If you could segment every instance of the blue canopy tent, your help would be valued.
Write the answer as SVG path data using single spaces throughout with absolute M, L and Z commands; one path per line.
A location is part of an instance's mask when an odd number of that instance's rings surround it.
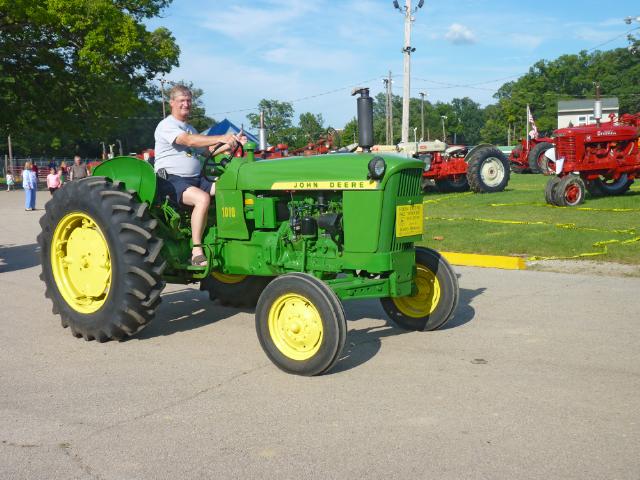
M 228 133 L 236 134 L 241 131 L 237 126 L 225 118 L 224 120 L 220 122 L 206 130 L 201 133 L 204 135 L 224 135 Z M 247 137 L 249 141 L 259 144 L 259 139 L 254 135 L 246 131 L 243 132 Z

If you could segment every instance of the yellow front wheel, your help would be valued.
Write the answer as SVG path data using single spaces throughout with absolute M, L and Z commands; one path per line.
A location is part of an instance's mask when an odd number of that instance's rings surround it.
M 262 347 L 269 358 L 280 368 L 289 373 L 309 376 L 320 374 L 329 370 L 337 361 L 346 340 L 346 322 L 342 305 L 333 291 L 325 284 L 311 275 L 300 273 L 295 273 L 276 277 L 264 290 L 257 304 L 255 317 L 257 334 Z
M 436 251 L 421 247 L 416 247 L 416 274 L 414 279 L 416 290 L 414 295 L 402 297 L 393 297 L 381 299 L 382 306 L 391 319 L 400 327 L 410 330 L 430 331 L 442 327 L 453 315 L 457 306 L 459 295 L 459 289 L 456 274 L 447 261 Z

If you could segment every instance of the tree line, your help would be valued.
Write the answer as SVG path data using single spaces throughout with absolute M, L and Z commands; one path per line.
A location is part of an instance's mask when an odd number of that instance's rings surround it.
M 87 156 L 99 156 L 101 142 L 120 140 L 126 153 L 152 147 L 155 126 L 162 117 L 162 102 L 159 78 L 178 66 L 180 50 L 167 28 L 147 29 L 145 20 L 158 16 L 172 0 L 117 0 L 105 1 L 67 0 L 63 1 L 0 0 L 0 151 L 7 152 L 7 136 L 12 135 L 14 154 L 37 156 L 81 154 Z M 524 135 L 526 104 L 530 105 L 540 131 L 551 132 L 556 126 L 557 100 L 593 97 L 593 82 L 601 82 L 603 95 L 619 97 L 621 113 L 640 111 L 640 41 L 630 35 L 628 48 L 563 55 L 556 60 L 539 60 L 518 80 L 503 84 L 494 95 L 496 103 L 483 107 L 468 97 L 454 99 L 450 102 L 433 102 L 410 99 L 410 139 L 445 139 L 450 143 L 476 144 L 482 141 L 499 144 L 506 144 L 508 131 Z M 257 110 L 264 111 L 269 143 L 285 143 L 296 149 L 332 132 L 338 145 L 348 145 L 358 138 L 355 118 L 343 126 L 325 125 L 322 113 L 304 112 L 295 120 L 293 104 L 272 99 L 262 99 Z M 381 93 L 374 98 L 374 133 L 376 143 L 385 144 L 385 94 Z M 193 125 L 200 131 L 214 124 L 215 120 L 207 116 L 201 100 L 202 90 L 188 83 L 194 91 Z M 393 95 L 393 144 L 400 141 L 402 99 Z M 259 126 L 259 114 L 254 113 L 247 116 L 253 130 Z

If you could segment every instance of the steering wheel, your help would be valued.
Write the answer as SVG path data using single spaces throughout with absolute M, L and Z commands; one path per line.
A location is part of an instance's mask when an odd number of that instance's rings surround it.
M 220 168 L 220 166 L 224 172 L 226 166 L 240 149 L 241 155 L 239 156 L 244 156 L 244 150 L 242 144 L 238 142 L 229 155 L 222 158 L 218 165 L 215 161 L 215 152 L 228 143 L 223 142 L 219 142 L 211 146 L 215 147 L 205 156 L 205 160 L 202 167 L 202 175 L 207 181 L 214 182 L 214 178 L 208 176 L 207 171 L 208 173 L 209 168 Z

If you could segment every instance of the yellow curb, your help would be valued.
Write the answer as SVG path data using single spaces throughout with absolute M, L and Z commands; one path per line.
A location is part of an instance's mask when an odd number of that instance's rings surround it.
M 518 270 L 522 270 L 526 269 L 526 264 L 525 259 L 518 257 L 499 256 L 461 253 L 449 252 L 440 252 L 443 257 L 453 265 L 481 267 Z

